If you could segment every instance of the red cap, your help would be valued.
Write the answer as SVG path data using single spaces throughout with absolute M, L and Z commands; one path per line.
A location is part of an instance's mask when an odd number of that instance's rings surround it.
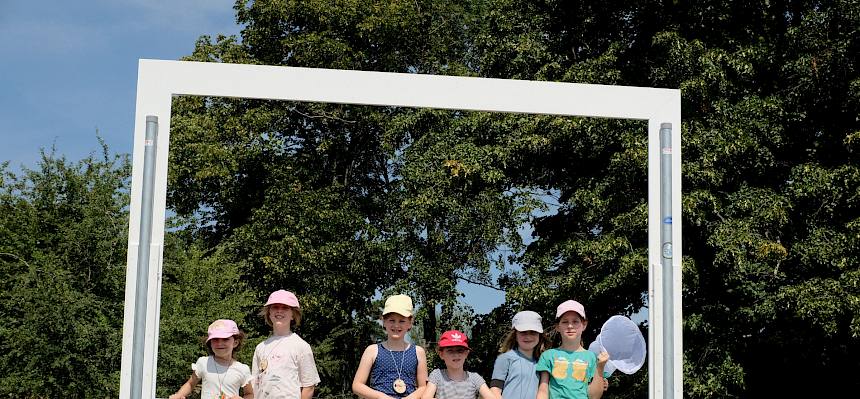
M 457 346 L 464 347 L 469 349 L 467 336 L 461 332 L 456 330 L 450 330 L 443 333 L 440 338 L 438 346 L 441 348 L 446 347 L 452 347 Z

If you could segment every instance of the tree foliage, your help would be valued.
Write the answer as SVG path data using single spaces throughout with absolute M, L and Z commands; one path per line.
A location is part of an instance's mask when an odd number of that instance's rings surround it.
M 346 394 L 362 347 L 382 337 L 377 323 L 381 295 L 410 292 L 420 305 L 414 339 L 432 343 L 439 332 L 454 327 L 472 331 L 472 366 L 487 377 L 499 342 L 514 312 L 528 307 L 552 321 L 554 305 L 571 296 L 585 303 L 590 319 L 586 340 L 594 338 L 602 321 L 615 314 L 633 315 L 647 305 L 647 138 L 642 122 L 182 96 L 174 99 L 168 202 L 181 221 L 167 237 L 158 392 L 166 392 L 187 377 L 188 366 L 203 349 L 195 340 L 213 318 L 234 317 L 251 335 L 246 352 L 269 331 L 254 312 L 270 291 L 283 287 L 299 294 L 305 318 L 299 332 L 314 346 L 323 381 L 320 396 Z M 645 0 L 622 2 L 474 0 L 433 2 L 360 0 L 339 1 L 239 0 L 235 6 L 242 37 L 201 37 L 188 60 L 678 88 L 682 91 L 684 391 L 689 398 L 787 396 L 859 388 L 851 373 L 860 354 L 860 143 L 860 82 L 856 54 L 860 53 L 860 3 L 849 1 L 688 2 Z M 0 186 L 0 265 L 3 271 L 0 395 L 102 397 L 116 392 L 119 322 L 125 223 L 125 168 L 91 158 L 76 166 L 48 156 L 40 169 L 18 177 L 4 171 Z M 484 316 L 459 303 L 456 284 L 465 280 L 506 290 L 506 303 Z M 607 397 L 638 398 L 647 396 L 647 375 L 644 369 L 634 376 L 614 375 Z M 801 375 L 834 379 L 837 383 L 773 384 L 772 376 Z M 67 308 L 52 304 L 59 294 Z
M 71 163 L 53 153 L 43 153 L 38 168 L 15 174 L 0 168 L 0 272 L 3 277 L 0 289 L 0 371 L 0 395 L 22 397 L 98 397 L 117 396 L 118 390 L 127 221 L 126 217 L 128 164 L 123 157 L 110 157 L 105 148 L 102 158 L 91 156 L 77 163 Z

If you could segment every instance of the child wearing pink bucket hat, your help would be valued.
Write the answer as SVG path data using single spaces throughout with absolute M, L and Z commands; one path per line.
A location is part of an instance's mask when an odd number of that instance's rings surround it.
M 606 387 L 603 376 L 608 354 L 604 351 L 597 355 L 585 349 L 582 342 L 582 334 L 585 330 L 588 322 L 583 305 L 575 300 L 568 300 L 557 306 L 555 331 L 561 338 L 561 343 L 559 347 L 546 350 L 540 357 L 535 369 L 540 373 L 540 381 L 537 395 L 537 399 L 600 399 Z
M 210 356 L 201 357 L 192 366 L 193 371 L 187 382 L 175 393 L 169 396 L 169 399 L 184 399 L 191 394 L 195 386 L 202 381 L 201 397 L 206 398 L 232 399 L 253 398 L 255 393 L 250 383 L 251 379 L 251 372 L 247 365 L 234 360 L 236 353 L 239 349 L 245 337 L 233 320 L 221 319 L 213 322 L 208 328 L 206 346 Z M 238 395 L 241 387 L 242 396 Z
M 296 295 L 287 290 L 279 290 L 272 293 L 259 313 L 273 330 L 272 335 L 256 346 L 252 363 L 252 373 L 256 398 L 267 399 L 290 399 L 311 398 L 320 379 L 310 345 L 292 330 L 301 323 L 301 309 Z

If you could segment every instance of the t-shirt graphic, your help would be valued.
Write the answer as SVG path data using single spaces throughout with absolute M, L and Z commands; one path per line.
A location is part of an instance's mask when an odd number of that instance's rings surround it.
M 543 371 L 550 373 L 549 390 L 549 398 L 588 399 L 587 389 L 596 371 L 596 355 L 592 352 L 586 350 L 568 351 L 558 348 L 554 348 L 543 352 L 535 368 L 538 372 Z

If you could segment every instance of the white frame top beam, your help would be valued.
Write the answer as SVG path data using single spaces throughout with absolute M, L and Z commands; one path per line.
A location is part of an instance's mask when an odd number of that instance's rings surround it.
M 156 60 L 139 60 L 128 249 L 120 398 L 130 398 L 135 300 L 138 286 L 137 271 L 146 123 L 146 116 L 158 116 L 158 132 L 148 284 L 144 347 L 142 398 L 154 398 L 159 323 L 162 255 L 169 146 L 171 101 L 174 95 L 191 95 L 370 105 L 556 115 L 648 120 L 649 282 L 649 376 L 650 398 L 663 398 L 663 352 L 672 351 L 674 392 L 664 396 L 682 398 L 681 295 L 681 223 L 672 224 L 673 248 L 673 291 L 667 294 L 661 289 L 660 196 L 660 160 L 659 133 L 662 122 L 672 125 L 672 219 L 681 221 L 681 113 L 680 90 L 635 87 L 410 74 Z M 662 307 L 664 295 L 670 295 L 674 310 L 674 348 L 663 348 Z

